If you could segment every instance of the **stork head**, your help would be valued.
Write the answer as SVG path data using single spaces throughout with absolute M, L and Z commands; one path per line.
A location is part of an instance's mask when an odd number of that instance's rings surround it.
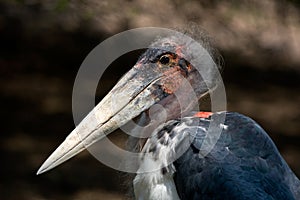
M 219 66 L 214 58 L 215 53 L 203 41 L 197 42 L 191 38 L 188 40 L 180 34 L 158 39 L 152 43 L 142 56 L 138 60 L 136 64 L 126 73 L 106 96 L 102 100 L 82 121 L 70 134 L 66 139 L 52 154 L 44 163 L 37 172 L 37 175 L 53 168 L 77 154 L 94 143 L 138 116 L 142 113 L 149 115 L 148 111 L 156 105 L 160 105 L 159 109 L 155 109 L 151 114 L 150 118 L 156 120 L 158 124 L 170 119 L 181 117 L 198 105 L 198 100 L 216 87 L 217 83 L 217 70 Z

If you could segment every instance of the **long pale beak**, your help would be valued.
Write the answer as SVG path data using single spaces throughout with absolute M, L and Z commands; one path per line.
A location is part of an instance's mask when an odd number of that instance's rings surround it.
M 152 72 L 151 74 L 147 73 L 140 69 L 133 67 L 104 98 L 82 121 L 67 137 L 65 140 L 51 155 L 42 165 L 38 171 L 37 174 L 43 173 L 55 167 L 74 156 L 96 142 L 137 116 L 142 112 L 149 108 L 164 97 L 162 93 L 157 92 L 153 94 L 153 90 L 157 90 L 155 83 L 160 79 L 159 73 Z
M 179 56 L 175 57 L 169 54 L 175 63 L 171 66 L 159 64 L 153 60 L 148 61 L 141 59 L 115 86 L 103 99 L 82 121 L 69 135 L 65 140 L 50 156 L 43 164 L 38 171 L 37 174 L 43 173 L 55 167 L 74 156 L 96 142 L 102 139 L 107 135 L 122 126 L 148 109 L 155 104 L 158 103 L 162 105 L 167 116 L 164 120 L 180 117 L 180 114 L 188 112 L 194 106 L 198 103 L 198 99 L 209 92 L 209 88 L 204 80 L 197 70 Z M 158 122 L 161 118 L 161 110 L 157 110 L 153 116 Z M 152 50 L 150 49 L 146 56 L 151 57 Z M 207 76 L 213 79 L 213 75 Z M 161 53 L 159 49 L 156 53 Z

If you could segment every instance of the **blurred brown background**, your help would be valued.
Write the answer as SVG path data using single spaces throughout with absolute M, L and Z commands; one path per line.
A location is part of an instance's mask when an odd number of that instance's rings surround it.
M 117 33 L 128 29 L 147 26 L 170 27 L 179 27 L 189 21 L 194 21 L 208 31 L 215 41 L 225 60 L 224 80 L 228 99 L 228 110 L 240 112 L 257 120 L 273 138 L 281 153 L 298 176 L 300 175 L 300 80 L 300 0 L 254 0 L 250 1 L 226 0 L 216 1 L 152 0 L 119 0 L 101 1 L 95 0 L 79 1 L 57 0 L 0 0 L 0 7 L 0 88 L 1 122 L 0 199 L 124 199 L 123 185 L 118 172 L 103 165 L 86 152 L 82 153 L 54 170 L 39 176 L 34 175 L 40 165 L 61 142 L 74 127 L 71 110 L 72 88 L 77 71 L 87 54 L 104 39 Z M 97 101 L 99 101 L 125 71 L 130 68 L 137 58 L 136 55 L 116 62 L 117 70 L 108 70 L 101 83 Z

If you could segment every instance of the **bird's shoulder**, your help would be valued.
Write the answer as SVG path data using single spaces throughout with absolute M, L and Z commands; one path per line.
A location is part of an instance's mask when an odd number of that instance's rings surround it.
M 189 135 L 190 147 L 173 163 L 176 169 L 175 178 L 175 182 L 182 199 L 219 199 L 294 199 L 289 184 L 294 175 L 279 153 L 274 143 L 265 131 L 252 119 L 239 113 L 224 112 L 214 114 L 208 118 L 190 117 L 185 118 L 176 123 L 179 128 Z M 169 134 L 175 134 L 176 130 L 175 126 Z M 214 126 L 213 122 L 217 122 Z

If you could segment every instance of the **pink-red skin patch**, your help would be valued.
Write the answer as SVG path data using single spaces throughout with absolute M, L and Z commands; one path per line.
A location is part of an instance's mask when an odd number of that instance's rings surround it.
M 205 112 L 201 111 L 203 112 L 198 112 L 194 114 L 194 117 L 204 118 L 208 118 L 214 113 L 210 112 Z

